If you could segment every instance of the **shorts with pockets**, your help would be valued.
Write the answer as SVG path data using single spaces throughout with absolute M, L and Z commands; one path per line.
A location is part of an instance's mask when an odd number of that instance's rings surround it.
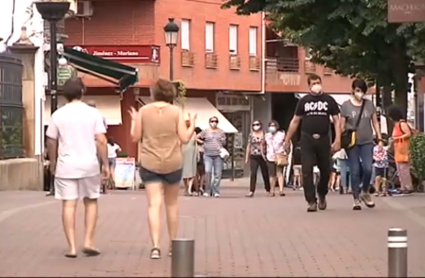
M 276 177 L 277 175 L 277 173 L 283 173 L 284 166 L 279 166 L 273 161 L 267 161 L 267 165 L 270 178 L 271 177 Z
M 95 176 L 83 178 L 75 179 L 60 178 L 56 177 L 54 182 L 55 188 L 55 198 L 62 200 L 72 200 L 88 198 L 89 199 L 98 199 L 100 195 L 101 181 L 100 174 Z
M 140 167 L 140 176 L 142 180 L 143 183 L 146 184 L 156 182 L 162 182 L 170 185 L 179 184 L 182 179 L 182 169 L 169 173 L 163 174 L 153 172 L 146 169 L 142 167 Z

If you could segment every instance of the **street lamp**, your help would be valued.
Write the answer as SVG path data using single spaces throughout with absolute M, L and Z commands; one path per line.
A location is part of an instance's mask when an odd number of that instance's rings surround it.
M 58 105 L 57 96 L 57 69 L 58 65 L 57 56 L 57 22 L 64 18 L 70 7 L 70 2 L 51 2 L 42 1 L 38 2 L 34 2 L 38 11 L 41 15 L 43 19 L 49 22 L 50 28 L 50 83 L 51 105 L 51 115 L 56 110 Z
M 170 80 L 173 81 L 174 77 L 173 56 L 173 50 L 177 43 L 178 34 L 179 30 L 179 26 L 174 22 L 174 18 L 169 18 L 169 19 L 168 23 L 164 26 L 165 38 L 166 45 L 169 47 L 170 53 L 170 64 L 169 62 L 170 70 Z

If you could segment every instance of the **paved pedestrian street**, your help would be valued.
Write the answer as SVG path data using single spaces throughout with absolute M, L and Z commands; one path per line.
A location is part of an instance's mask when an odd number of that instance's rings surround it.
M 180 237 L 195 239 L 196 258 L 195 269 L 196 274 L 212 277 L 248 277 L 252 276 L 275 277 L 282 276 L 372 277 L 387 276 L 387 230 L 393 226 L 408 229 L 409 253 L 409 277 L 425 276 L 424 252 L 425 244 L 425 195 L 420 194 L 413 196 L 376 199 L 377 208 L 351 211 L 351 196 L 331 193 L 328 199 L 328 211 L 307 214 L 302 192 L 287 191 L 287 196 L 270 198 L 260 189 L 253 199 L 245 198 L 246 188 L 241 186 L 222 187 L 222 197 L 218 199 L 198 197 L 181 197 Z M 163 236 L 163 259 L 154 261 L 149 259 L 150 244 L 146 213 L 146 203 L 144 191 L 118 191 L 103 197 L 100 202 L 100 212 L 98 226 L 98 246 L 102 252 L 101 256 L 89 258 L 79 254 L 78 259 L 68 259 L 63 256 L 66 246 L 60 219 L 61 203 L 49 197 L 45 197 L 43 192 L 0 192 L 0 276 L 95 276 L 170 277 L 170 258 L 166 257 L 167 236 L 165 226 Z M 78 214 L 79 243 L 83 238 L 83 208 L 80 204 Z

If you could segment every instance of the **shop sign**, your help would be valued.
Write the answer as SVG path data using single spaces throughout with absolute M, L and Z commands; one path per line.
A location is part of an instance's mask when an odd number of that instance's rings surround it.
M 70 46 L 74 49 L 95 56 L 105 59 L 112 60 L 123 63 L 149 63 L 160 64 L 160 47 L 153 45 L 86 45 L 88 46 L 80 45 L 75 46 Z
M 421 22 L 425 22 L 425 1 L 421 0 L 388 0 L 388 22 L 393 23 L 404 23 Z
M 66 66 L 59 66 L 57 69 L 57 82 L 58 86 L 63 86 L 67 80 L 71 78 L 71 77 L 75 77 L 77 75 L 76 71 L 73 67 L 69 65 L 64 65 Z
M 281 74 L 280 77 L 279 77 L 283 84 L 283 85 L 288 86 L 300 86 L 301 80 L 301 75 L 299 74 Z
M 251 109 L 249 98 L 249 97 L 245 96 L 241 94 L 226 94 L 220 92 L 216 94 L 216 108 L 221 111 L 250 111 Z

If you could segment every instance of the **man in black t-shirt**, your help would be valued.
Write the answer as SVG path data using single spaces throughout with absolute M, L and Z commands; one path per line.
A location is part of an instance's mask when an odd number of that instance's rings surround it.
M 285 141 L 285 146 L 289 146 L 291 138 L 297 130 L 301 121 L 301 141 L 300 139 L 303 183 L 305 198 L 308 203 L 308 207 L 307 211 L 311 212 L 316 211 L 318 206 L 320 210 L 325 210 L 327 206 L 326 200 L 326 196 L 328 192 L 328 184 L 331 168 L 330 161 L 331 153 L 339 150 L 341 134 L 339 112 L 339 108 L 335 100 L 329 95 L 323 93 L 321 85 L 321 77 L 317 75 L 313 74 L 308 77 L 308 82 L 311 92 L 307 95 L 300 99 L 297 105 L 294 116 L 290 124 Z M 313 168 L 316 163 L 320 171 L 320 180 L 317 187 L 317 191 L 319 198 L 319 202 L 317 206 L 316 189 L 313 180 Z M 331 116 L 334 122 L 336 134 L 334 142 L 331 147 L 330 124 L 330 120 Z

